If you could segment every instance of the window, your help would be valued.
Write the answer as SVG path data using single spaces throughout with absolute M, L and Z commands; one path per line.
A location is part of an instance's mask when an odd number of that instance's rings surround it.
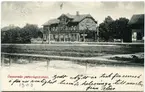
M 72 30 L 72 26 L 71 25 L 70 30 Z
M 73 26 L 72 27 L 71 25 L 70 30 L 73 30 Z
M 69 27 L 69 30 L 71 30 L 71 27 Z
M 74 30 L 76 30 L 76 26 L 74 26 Z
M 66 26 L 65 30 L 68 30 L 68 27 Z
M 132 40 L 135 41 L 137 40 L 137 32 L 133 32 L 132 36 Z
M 63 23 L 65 20 L 63 17 L 62 19 Z
M 55 27 L 53 27 L 53 32 L 55 29 Z
M 50 29 L 52 32 L 52 27 Z
M 55 38 L 58 38 L 59 37 L 57 33 L 55 36 Z
M 57 31 L 58 27 L 57 28 L 56 26 L 55 31 Z

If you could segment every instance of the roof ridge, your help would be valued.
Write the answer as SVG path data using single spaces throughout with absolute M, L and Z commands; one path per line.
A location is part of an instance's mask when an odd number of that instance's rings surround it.
M 61 14 L 61 16 L 64 15 L 73 20 L 69 21 L 72 22 L 79 22 L 85 18 L 87 17 L 91 17 L 95 20 L 94 21 L 96 20 L 90 15 L 92 14 L 87 13 L 89 14 L 85 14 L 73 15 L 68 13 L 66 14 Z M 45 23 L 42 25 L 50 25 L 54 23 L 54 24 L 59 22 L 60 20 L 59 19 L 60 17 L 52 19 L 49 20 Z
M 68 13 L 64 15 L 69 15 L 78 16 L 75 14 L 71 14 Z M 87 14 L 78 14 L 81 15 L 91 15 L 89 13 Z

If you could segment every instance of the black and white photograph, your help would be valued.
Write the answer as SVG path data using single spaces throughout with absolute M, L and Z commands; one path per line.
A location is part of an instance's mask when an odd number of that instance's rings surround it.
M 138 92 L 144 92 L 144 14 L 145 16 L 144 7 L 145 1 L 84 1 L 78 0 L 80 1 L 1 1 L 1 57 L 0 68 L 1 72 L 0 79 L 0 91 L 42 91 L 40 92 L 47 91 L 99 91 Z

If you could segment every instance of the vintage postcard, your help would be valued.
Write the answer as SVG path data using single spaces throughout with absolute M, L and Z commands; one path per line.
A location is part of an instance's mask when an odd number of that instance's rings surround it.
M 0 79 L 0 91 L 4 92 L 7 91 L 42 91 L 98 91 L 133 92 L 144 92 L 144 13 L 144 1 L 76 1 L 1 1 L 1 57 L 0 68 L 1 72 Z

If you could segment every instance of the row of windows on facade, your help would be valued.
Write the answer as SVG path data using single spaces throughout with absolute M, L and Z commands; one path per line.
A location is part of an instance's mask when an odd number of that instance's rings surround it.
M 52 39 L 55 39 L 64 38 L 62 39 L 66 38 L 75 39 L 81 36 L 79 35 L 81 34 L 60 34 L 62 35 L 54 34 L 50 34 L 50 38 Z M 46 41 L 47 37 L 45 34 L 43 38 L 44 39 L 45 39 Z
M 73 26 L 69 27 L 65 27 L 64 30 L 76 30 L 78 28 L 76 26 Z M 52 31 L 56 31 L 60 29 L 64 29 L 63 28 L 53 27 L 49 29 Z
M 55 34 L 51 34 L 51 37 L 57 38 L 62 37 L 68 38 L 69 37 L 75 37 L 75 39 L 78 35 L 79 37 L 79 34 L 74 34 L 76 33 L 72 34 L 60 34 L 62 35 Z
M 71 38 L 75 37 L 73 38 L 76 38 L 78 36 L 80 36 L 80 34 L 76 33 L 72 34 L 50 34 L 50 38 L 65 38 L 63 37 L 68 38 L 70 37 Z M 46 35 L 44 35 L 44 38 L 46 38 Z

